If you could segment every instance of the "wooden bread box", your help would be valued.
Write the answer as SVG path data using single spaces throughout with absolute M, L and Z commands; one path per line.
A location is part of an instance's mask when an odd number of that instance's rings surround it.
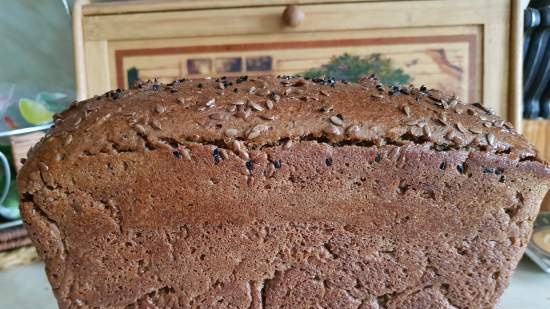
M 340 65 L 352 66 L 348 70 L 380 66 L 401 74 L 389 82 L 404 82 L 428 86 L 451 92 L 469 102 L 480 101 L 511 122 L 521 131 L 524 125 L 521 118 L 523 14 L 521 0 L 421 0 L 417 1 L 331 0 L 237 0 L 127 1 L 90 3 L 84 0 L 76 0 L 74 12 L 74 35 L 78 98 L 82 99 L 118 88 L 127 88 L 137 80 L 159 79 L 164 82 L 183 77 L 228 76 L 268 74 L 305 74 Z M 545 149 L 545 136 L 529 134 L 546 129 L 532 129 L 540 123 L 525 122 L 527 134 L 540 149 Z
M 468 101 L 480 101 L 514 123 L 518 123 L 520 90 L 516 82 L 521 80 L 518 65 L 521 44 L 517 38 L 522 31 L 519 0 L 427 0 L 415 1 L 261 0 L 184 0 L 180 1 L 129 1 L 89 3 L 77 0 L 74 18 L 78 95 L 81 99 L 118 88 L 128 88 L 133 81 L 157 78 L 162 81 L 170 81 L 177 78 L 227 75 L 294 74 L 325 66 L 337 57 L 344 55 L 365 57 L 379 54 L 382 60 L 390 59 L 393 70 L 400 70 L 409 78 L 405 80 L 418 86 L 422 84 L 452 92 Z M 293 4 L 293 12 L 285 14 L 285 9 Z

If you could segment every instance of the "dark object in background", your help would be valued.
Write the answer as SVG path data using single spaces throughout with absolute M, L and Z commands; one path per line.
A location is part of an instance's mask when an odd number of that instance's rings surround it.
M 26 230 L 24 226 L 20 225 L 16 225 L 2 230 L 0 234 L 0 252 L 1 252 L 21 247 L 22 246 L 30 245 L 31 241 Z
M 541 61 L 540 52 L 542 41 L 540 37 L 535 38 L 532 48 L 530 45 L 532 40 L 534 29 L 540 25 L 540 20 L 541 18 L 539 10 L 532 8 L 527 8 L 524 13 L 524 60 L 523 87 L 524 85 L 524 107 L 523 116 L 528 119 L 537 118 L 540 113 L 540 108 L 538 104 L 529 99 L 530 98 L 529 91 L 533 82 L 534 76 L 537 73 L 535 68 L 537 68 L 536 64 Z
M 550 0 L 539 0 L 537 1 L 531 1 L 530 5 L 525 11 L 525 16 L 524 29 L 525 33 L 524 50 L 524 118 L 531 119 L 541 117 L 550 118 Z

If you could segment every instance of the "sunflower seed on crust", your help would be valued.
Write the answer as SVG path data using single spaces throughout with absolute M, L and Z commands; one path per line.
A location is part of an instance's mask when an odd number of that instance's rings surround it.
M 142 134 L 142 135 L 146 133 L 146 131 L 145 127 L 139 124 L 135 124 L 134 127 L 135 129 L 138 134 Z
M 486 137 L 487 141 L 490 146 L 495 147 L 496 143 L 496 139 L 495 135 L 494 135 L 491 133 L 487 133 Z
M 155 111 L 160 114 L 164 113 L 166 111 L 166 107 L 162 105 L 158 105 L 155 107 Z
M 327 126 L 322 131 L 326 134 L 339 136 L 342 135 L 342 130 L 341 128 L 331 124 Z
M 407 105 L 406 104 L 403 108 L 403 111 L 407 117 L 410 117 L 411 115 L 411 110 L 409 106 Z
M 218 120 L 218 121 L 223 119 L 223 114 L 221 113 L 214 113 L 209 115 L 209 118 L 213 120 Z
M 344 123 L 343 119 L 337 116 L 331 116 L 330 118 L 330 122 L 335 125 L 340 126 L 342 126 Z
M 261 134 L 269 129 L 269 127 L 265 125 L 261 125 L 261 124 L 253 127 L 250 131 L 247 136 L 247 139 L 254 139 L 260 136 Z
M 237 153 L 242 150 L 241 149 L 242 147 L 240 142 L 236 140 L 234 141 L 233 141 L 231 146 L 233 151 Z
M 360 129 L 358 125 L 352 125 L 348 127 L 345 132 L 348 135 L 354 135 L 358 133 Z
M 466 130 L 463 125 L 459 122 L 458 121 L 455 125 L 459 132 L 460 131 L 462 133 L 466 133 Z
M 234 137 L 238 135 L 239 133 L 240 132 L 236 129 L 232 128 L 227 128 L 226 130 L 225 128 L 224 135 L 227 137 Z
M 210 99 L 210 100 L 206 102 L 206 106 L 210 108 L 214 107 L 216 102 L 215 99 L 216 98 L 214 98 Z
M 151 121 L 151 126 L 154 128 L 159 130 L 163 128 L 162 127 L 160 121 L 156 119 L 155 119 Z
M 264 109 L 261 105 L 253 101 L 249 100 L 248 101 L 248 106 L 249 106 L 253 109 L 251 110 L 258 111 L 263 111 Z
M 287 140 L 283 146 L 283 149 L 287 150 L 291 148 L 293 144 L 293 141 L 292 140 L 288 140 L 288 142 Z
M 191 156 L 189 150 L 185 148 L 181 147 L 178 148 L 178 149 L 184 159 L 188 161 L 191 161 Z
M 424 126 L 423 129 L 423 135 L 428 138 L 431 138 L 431 130 L 429 126 Z

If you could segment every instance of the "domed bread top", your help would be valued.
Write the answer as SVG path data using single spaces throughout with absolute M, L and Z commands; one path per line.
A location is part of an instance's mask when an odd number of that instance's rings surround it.
M 181 79 L 167 85 L 150 81 L 139 85 L 134 89 L 123 91 L 119 89 L 72 105 L 69 109 L 55 117 L 55 126 L 37 148 L 50 148 L 55 151 L 41 151 L 41 156 L 69 156 L 73 154 L 87 154 L 145 151 L 162 147 L 171 148 L 188 143 L 204 143 L 231 150 L 244 146 L 248 149 L 259 149 L 263 147 L 309 140 L 338 145 L 350 145 L 371 146 L 420 144 L 437 151 L 464 150 L 506 156 L 511 160 L 540 160 L 535 149 L 524 137 L 515 132 L 510 123 L 504 121 L 478 103 L 466 104 L 457 98 L 433 89 L 395 86 L 388 87 L 372 76 L 353 83 L 331 79 L 307 79 L 291 76 L 270 76 L 252 77 L 243 76 L 236 78 L 212 78 L 191 80 Z M 32 160 L 34 151 L 29 154 Z

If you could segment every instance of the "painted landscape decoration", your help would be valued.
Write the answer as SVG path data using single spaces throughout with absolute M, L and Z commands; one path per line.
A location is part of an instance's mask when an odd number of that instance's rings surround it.
M 341 80 L 346 80 L 352 82 L 356 82 L 362 77 L 374 74 L 384 83 L 391 85 L 398 84 L 402 85 L 410 83 L 413 79 L 409 74 L 405 73 L 403 69 L 397 67 L 390 57 L 384 57 L 379 53 L 370 54 L 365 56 L 354 55 L 346 53 L 337 56 L 333 56 L 327 63 L 298 74 L 308 78 L 327 78 L 331 77 Z M 178 78 L 182 76 L 193 77 L 203 77 L 213 75 L 241 75 L 272 74 L 280 73 L 273 68 L 273 58 L 270 56 L 260 56 L 241 59 L 241 57 L 208 59 L 210 58 L 189 59 L 184 63 L 186 70 L 180 73 L 188 72 L 182 75 L 173 77 Z M 132 86 L 139 80 L 143 80 L 139 70 L 135 67 L 131 67 L 127 72 L 128 87 Z M 242 63 L 246 63 L 244 69 Z
M 346 80 L 352 82 L 357 82 L 362 77 L 374 74 L 384 83 L 390 85 L 398 84 L 401 85 L 408 84 L 412 81 L 412 77 L 399 68 L 395 68 L 390 58 L 384 58 L 378 53 L 369 55 L 362 57 L 345 53 L 341 55 L 333 57 L 330 62 L 318 68 L 313 68 L 301 74 L 308 78 L 322 78 L 333 77 L 339 80 Z
M 475 39 L 477 35 L 466 28 L 464 35 L 408 37 L 403 37 L 402 40 L 372 37 L 350 39 L 345 41 L 328 39 L 303 42 L 268 42 L 244 44 L 230 44 L 191 46 L 171 46 L 169 52 L 162 48 L 151 48 L 147 46 L 135 46 L 115 54 L 115 77 L 111 82 L 113 88 L 123 88 L 131 86 L 137 80 L 157 79 L 162 82 L 169 82 L 175 79 L 184 77 L 192 79 L 209 76 L 236 76 L 245 75 L 254 76 L 262 74 L 287 75 L 299 74 L 314 78 L 324 76 L 355 82 L 364 75 L 376 74 L 385 84 L 424 84 L 452 93 L 469 101 L 479 100 L 478 76 L 474 66 L 478 51 Z

